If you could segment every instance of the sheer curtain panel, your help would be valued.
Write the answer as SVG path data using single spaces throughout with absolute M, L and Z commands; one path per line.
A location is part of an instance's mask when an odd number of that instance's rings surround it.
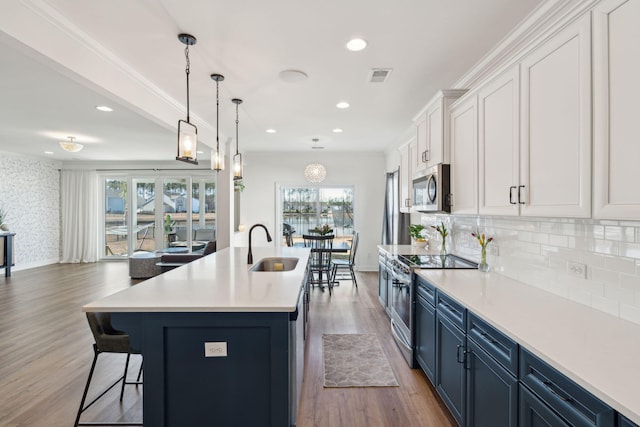
M 96 262 L 98 258 L 98 192 L 97 175 L 95 171 L 81 170 L 61 170 L 61 263 L 79 263 Z

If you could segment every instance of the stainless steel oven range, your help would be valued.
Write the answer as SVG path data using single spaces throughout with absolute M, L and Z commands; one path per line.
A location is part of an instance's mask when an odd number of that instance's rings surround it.
M 389 257 L 388 262 L 391 267 L 391 277 L 388 279 L 392 281 L 391 292 L 388 296 L 390 309 L 391 329 L 393 337 L 410 367 L 414 367 L 413 349 L 414 341 L 415 293 L 413 287 L 413 270 L 418 269 L 476 269 L 478 264 L 454 255 L 397 255 Z

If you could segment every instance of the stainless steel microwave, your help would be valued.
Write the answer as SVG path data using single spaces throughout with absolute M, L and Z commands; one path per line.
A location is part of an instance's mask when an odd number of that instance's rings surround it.
M 439 164 L 421 172 L 419 175 L 414 176 L 413 181 L 413 209 L 420 212 L 451 212 L 450 199 L 450 165 L 446 164 Z

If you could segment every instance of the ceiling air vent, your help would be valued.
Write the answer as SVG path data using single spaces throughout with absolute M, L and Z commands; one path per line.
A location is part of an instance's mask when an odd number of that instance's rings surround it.
M 392 69 L 380 68 L 374 68 L 370 70 L 368 81 L 374 83 L 382 83 L 386 81 L 392 71 Z

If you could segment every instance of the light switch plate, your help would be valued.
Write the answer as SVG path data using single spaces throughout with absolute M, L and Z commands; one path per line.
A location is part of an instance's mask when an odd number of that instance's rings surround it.
M 227 357 L 227 342 L 204 342 L 205 350 L 205 357 Z

